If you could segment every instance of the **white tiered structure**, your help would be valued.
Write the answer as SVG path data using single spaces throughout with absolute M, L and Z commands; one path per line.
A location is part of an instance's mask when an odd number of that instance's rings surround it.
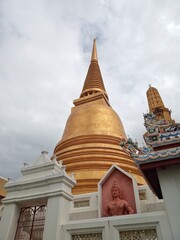
M 177 222 L 177 229 L 172 231 L 167 213 L 165 209 L 163 200 L 158 200 L 147 186 L 140 186 L 134 190 L 139 197 L 137 200 L 140 207 L 139 213 L 131 215 L 116 216 L 110 217 L 102 217 L 98 214 L 99 210 L 99 202 L 100 192 L 73 196 L 70 192 L 76 183 L 74 176 L 68 176 L 62 163 L 58 163 L 55 159 L 51 161 L 48 156 L 47 152 L 43 151 L 39 158 L 30 166 L 26 165 L 21 169 L 22 175 L 16 182 L 10 182 L 6 184 L 7 196 L 3 201 L 4 209 L 1 213 L 0 228 L 0 240 L 30 240 L 87 240 L 127 240 L 134 239 L 138 240 L 142 239 L 151 240 L 179 240 L 173 236 L 175 230 L 177 235 L 180 230 Z M 32 215 L 30 211 L 35 212 L 35 209 L 41 209 L 36 211 L 36 215 Z

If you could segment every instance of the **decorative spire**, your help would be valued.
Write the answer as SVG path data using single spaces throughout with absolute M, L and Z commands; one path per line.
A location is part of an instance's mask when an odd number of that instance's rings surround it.
M 96 43 L 96 39 L 94 39 L 93 42 L 93 48 L 92 52 L 91 61 L 98 61 L 97 52 Z
M 80 96 L 81 97 L 87 96 L 98 92 L 103 92 L 107 98 L 108 100 L 108 96 L 106 92 L 102 77 L 98 62 L 97 52 L 96 45 L 96 39 L 94 39 L 93 44 L 93 46 L 91 60 L 87 75 L 85 80 L 82 92 Z
M 155 112 L 153 111 L 157 108 L 163 108 L 165 107 L 161 97 L 157 89 L 153 87 L 150 84 L 148 91 L 147 89 L 147 94 L 146 92 L 149 107 L 149 111 L 151 112 Z
M 159 93 L 157 89 L 151 86 L 149 86 L 149 88 L 146 93 L 149 107 L 149 112 L 151 112 L 155 114 L 157 119 L 159 120 L 164 119 L 167 121 L 172 121 L 171 117 L 171 113 L 168 108 L 166 108 Z

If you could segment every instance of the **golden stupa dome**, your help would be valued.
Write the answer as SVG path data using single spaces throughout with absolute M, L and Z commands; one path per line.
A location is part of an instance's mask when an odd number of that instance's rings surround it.
M 2 198 L 6 196 L 6 194 L 7 194 L 5 189 L 4 186 L 7 182 L 8 180 L 0 176 L 0 201 L 1 199 Z
M 110 105 L 103 81 L 98 62 L 97 55 L 96 44 L 94 39 L 91 61 L 80 98 L 74 101 L 74 106 L 68 119 L 65 128 L 62 138 L 58 143 L 54 150 L 54 154 L 58 160 L 62 160 L 68 173 L 74 172 L 77 181 L 77 185 L 73 190 L 73 194 L 79 194 L 97 191 L 97 184 L 110 167 L 114 164 L 122 168 L 126 171 L 131 173 L 136 179 L 139 184 L 143 184 L 144 180 L 134 163 L 134 162 L 130 155 L 123 150 L 120 146 L 121 139 L 126 139 L 126 135 L 121 121 L 119 117 Z
M 75 107 L 69 117 L 67 121 L 63 136 L 61 141 L 65 141 L 72 138 L 82 136 L 87 136 L 97 134 L 118 137 L 122 138 L 126 138 L 126 137 L 123 126 L 119 117 L 112 108 L 108 106 L 105 102 L 101 101 L 98 103 L 94 103 L 94 102 L 78 106 L 78 108 Z

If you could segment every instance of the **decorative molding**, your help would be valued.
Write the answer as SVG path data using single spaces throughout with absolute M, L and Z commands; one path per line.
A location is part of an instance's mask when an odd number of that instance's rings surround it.
M 135 161 L 143 161 L 147 160 L 162 159 L 160 160 L 164 159 L 173 157 L 173 158 L 175 157 L 179 157 L 180 155 L 180 147 L 175 147 L 177 148 L 173 148 L 165 150 L 156 151 L 152 151 L 149 153 L 142 155 L 142 154 L 135 156 L 134 157 Z
M 154 113 L 150 112 L 151 113 L 144 114 L 144 124 L 146 128 L 147 132 L 144 135 L 144 139 L 147 145 L 153 146 L 157 145 L 155 144 L 161 145 L 167 142 L 167 143 L 179 142 L 180 134 L 180 123 L 176 123 L 172 120 L 169 120 L 169 121 L 163 118 L 163 119 L 158 120 L 156 115 L 154 111 Z
M 74 204 L 74 208 L 76 208 L 89 207 L 90 205 L 90 201 L 88 200 L 84 200 L 82 201 L 75 201 Z
M 16 195 L 11 197 L 7 197 L 3 199 L 3 204 L 5 204 L 16 203 L 25 201 L 29 200 L 33 201 L 32 200 L 42 199 L 46 199 L 50 197 L 53 197 L 58 196 L 66 198 L 66 199 L 71 201 L 73 198 L 72 194 L 69 193 L 65 191 L 60 189 L 60 190 L 51 191 L 47 192 L 37 193 L 30 195 L 25 195 L 27 194 L 23 195 L 17 196 Z
M 73 234 L 71 239 L 74 240 L 102 240 L 103 238 L 102 237 L 102 233 L 90 233 L 86 234 Z
M 121 231 L 119 232 L 120 236 L 120 239 L 123 240 L 158 240 L 156 229 L 144 229 L 142 230 L 135 230 Z
M 139 199 L 142 200 L 147 200 L 147 198 L 146 191 L 140 191 L 139 194 Z

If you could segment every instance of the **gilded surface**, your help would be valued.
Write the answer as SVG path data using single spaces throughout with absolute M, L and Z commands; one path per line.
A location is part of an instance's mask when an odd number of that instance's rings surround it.
M 6 179 L 0 177 L 0 196 L 5 197 L 6 196 L 6 192 L 4 186 L 7 181 Z
M 166 119 L 164 120 L 170 121 L 172 120 L 171 117 L 169 109 L 165 107 L 165 106 L 159 93 L 157 89 L 153 87 L 150 87 L 147 92 L 147 97 L 149 108 L 149 112 L 157 113 L 156 114 L 156 115 L 159 120 L 162 119 Z
M 93 47 L 92 52 L 91 61 L 95 60 L 98 61 L 97 51 L 96 44 L 96 39 L 94 39 L 93 43 Z
M 139 184 L 143 184 L 144 180 L 138 170 L 129 154 L 127 154 L 120 146 L 121 139 L 126 139 L 126 135 L 121 121 L 119 117 L 111 107 L 105 89 L 97 59 L 96 47 L 94 42 L 92 58 L 81 96 L 80 98 L 74 101 L 75 107 L 73 107 L 70 115 L 67 121 L 62 138 L 55 148 L 54 153 L 58 160 L 62 160 L 68 173 L 74 172 L 77 181 L 77 185 L 73 190 L 73 194 L 79 194 L 97 191 L 97 185 L 99 181 L 111 166 L 114 164 L 122 168 L 126 171 L 131 173 L 135 177 Z
M 152 112 L 156 109 L 155 108 L 159 107 L 163 107 L 163 108 L 165 107 L 160 95 L 157 89 L 153 87 L 150 87 L 147 92 L 147 96 L 149 108 L 150 112 Z
M 89 103 L 82 105 L 76 107 L 72 112 L 67 121 L 66 125 L 62 139 L 64 141 L 71 138 L 79 136 L 97 134 L 108 135 L 122 138 L 126 138 L 125 132 L 123 126 L 119 117 L 112 108 L 104 104 L 96 104 L 94 103 L 88 104 Z
M 104 92 L 104 93 L 108 99 L 103 81 L 101 73 L 98 62 L 97 52 L 96 47 L 96 42 L 94 39 L 92 54 L 91 61 L 87 74 L 84 84 L 82 92 L 80 97 L 84 97 L 90 95 L 94 93 L 100 92 Z

